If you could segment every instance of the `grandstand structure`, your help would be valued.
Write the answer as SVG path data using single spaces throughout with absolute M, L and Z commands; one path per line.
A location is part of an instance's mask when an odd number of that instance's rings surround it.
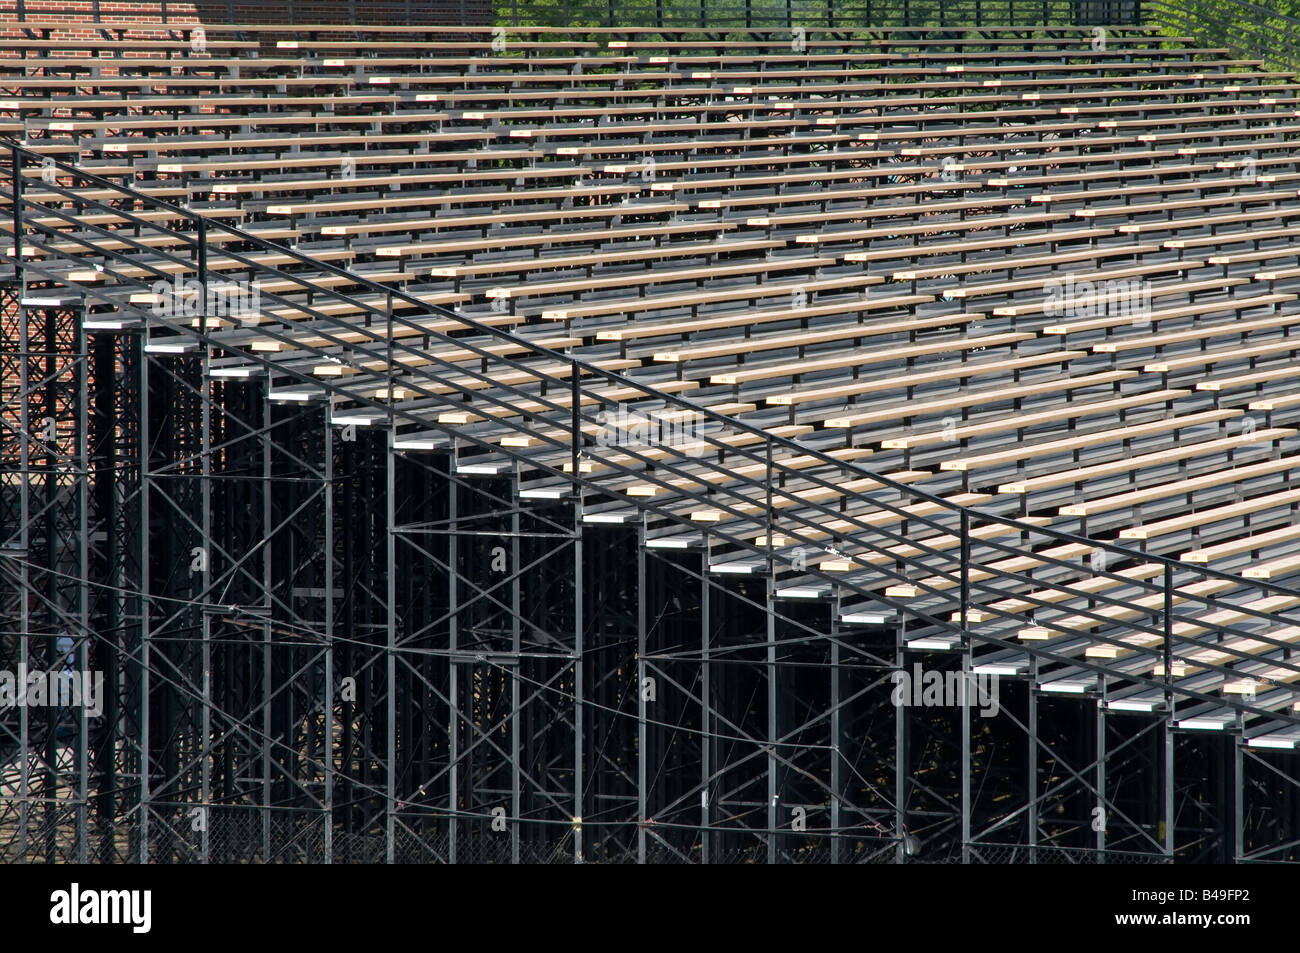
M 1286 862 L 1300 858 L 1300 485 L 1295 478 L 1300 417 L 1300 82 L 1286 56 L 1129 3 L 1053 3 L 954 6 L 944 23 L 830 7 L 821 19 L 787 4 L 784 22 L 618 23 L 616 16 L 549 27 L 485 22 L 271 23 L 200 16 L 23 15 L 0 30 L 0 670 L 103 672 L 102 706 L 13 705 L 0 711 L 0 860 L 63 862 Z

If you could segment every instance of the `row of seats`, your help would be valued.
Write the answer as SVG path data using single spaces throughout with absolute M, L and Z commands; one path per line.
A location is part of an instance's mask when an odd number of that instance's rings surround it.
M 1058 659 L 1041 676 L 1063 691 L 1097 674 L 1068 660 L 1104 660 L 1120 678 L 1158 671 L 1162 568 L 1141 553 L 1178 559 L 1178 637 L 1207 647 L 1185 654 L 1179 678 L 1199 679 L 1209 664 L 1273 686 L 1291 682 L 1285 639 L 1256 631 L 1294 605 L 1268 589 L 1300 574 L 1291 466 L 1299 403 L 1294 378 L 1300 172 L 1294 157 L 1300 90 L 1294 75 L 1138 29 L 1025 37 L 809 37 L 801 52 L 785 37 L 667 41 L 652 36 L 508 39 L 499 53 L 453 31 L 384 43 L 344 36 L 278 38 L 272 29 L 211 30 L 235 45 L 142 59 L 110 41 L 68 58 L 45 40 L 0 59 L 1 113 L 34 149 L 108 179 L 99 186 L 29 164 L 26 197 L 44 208 L 24 246 L 30 275 L 89 294 L 88 325 L 104 333 L 148 322 L 159 276 L 192 275 L 197 256 L 188 219 L 116 193 L 115 181 L 209 218 L 208 270 L 261 292 L 255 310 L 168 322 L 150 340 L 156 353 L 192 353 L 196 324 L 218 345 L 212 372 L 226 380 L 268 375 L 273 395 L 333 394 L 336 421 L 383 422 L 377 403 L 400 415 L 402 448 L 455 447 L 465 473 L 516 473 L 524 499 L 564 496 L 574 473 L 568 431 L 577 374 L 589 522 L 646 522 L 649 545 L 688 549 L 708 537 L 713 572 L 749 573 L 777 560 L 780 593 L 821 596 L 834 578 L 850 619 L 886 605 L 951 620 L 959 552 L 971 548 L 972 627 Z M 681 398 L 731 424 L 672 446 L 607 446 L 599 412 L 621 407 L 681 424 Z M 1090 548 L 1051 539 L 1051 529 L 1126 544 L 1134 557 L 1098 570 Z M 963 541 L 955 511 L 935 499 L 1020 522 L 981 521 Z M 221 229 L 222 222 L 295 249 L 286 255 Z M 1028 656 L 998 648 L 987 663 L 1015 668 Z M 942 638 L 942 626 L 915 628 L 915 645 Z

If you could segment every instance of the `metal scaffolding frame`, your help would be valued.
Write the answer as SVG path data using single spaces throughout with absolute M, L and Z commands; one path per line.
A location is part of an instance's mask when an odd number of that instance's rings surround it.
M 1174 569 L 1151 589 L 1165 600 L 1140 631 L 1164 632 L 1164 676 L 1132 679 L 1163 690 L 1165 702 L 1144 713 L 1111 710 L 1105 688 L 1065 698 L 1038 685 L 1037 664 L 1061 659 L 1044 649 L 1008 681 L 1008 706 L 984 719 L 968 703 L 937 709 L 895 703 L 893 680 L 917 661 L 973 680 L 975 648 L 1005 641 L 972 631 L 973 566 L 1021 550 L 1032 526 L 1010 543 L 974 542 L 975 520 L 1009 521 L 961 508 L 959 554 L 930 551 L 884 574 L 925 587 L 917 569 L 956 583 L 956 622 L 893 600 L 881 618 L 849 624 L 840 600 L 859 598 L 851 579 L 822 601 L 781 592 L 774 549 L 778 529 L 798 541 L 808 528 L 777 519 L 786 476 L 771 439 L 738 458 L 765 462 L 759 543 L 723 529 L 680 551 L 655 548 L 644 503 L 639 523 L 610 526 L 590 517 L 601 490 L 578 463 L 590 449 L 576 359 L 567 406 L 567 492 L 543 501 L 522 496 L 519 470 L 476 472 L 473 439 L 450 428 L 423 450 L 402 447 L 407 423 L 388 399 L 360 426 L 332 413 L 345 390 L 275 388 L 270 376 L 233 380 L 211 374 L 216 341 L 201 322 L 87 331 L 95 291 L 77 292 L 23 255 L 24 235 L 48 252 L 41 230 L 22 218 L 21 149 L 13 148 L 9 180 L 15 247 L 3 285 L 5 474 L 0 564 L 3 666 L 52 664 L 66 636 L 82 670 L 103 670 L 108 684 L 103 715 L 21 707 L 0 717 L 0 858 L 202 863 L 206 861 L 801 862 L 1296 860 L 1300 849 L 1295 756 L 1247 748 L 1241 732 L 1210 735 L 1179 725 L 1178 707 L 1211 698 L 1173 683 Z M 712 547 L 724 543 L 752 553 L 757 570 L 731 574 L 713 564 Z M 393 395 L 395 313 L 386 308 L 387 394 Z M 908 638 L 918 630 L 948 633 L 954 641 L 934 648 Z M 178 332 L 193 335 L 195 350 L 150 347 Z M 745 516 L 739 501 L 702 493 L 699 500 Z M 203 226 L 197 227 L 197 274 L 205 280 Z M 906 542 L 906 523 L 880 538 Z

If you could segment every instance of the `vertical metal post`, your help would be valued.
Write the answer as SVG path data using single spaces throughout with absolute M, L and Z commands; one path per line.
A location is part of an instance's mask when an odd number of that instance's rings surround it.
M 150 676 L 151 672 L 150 591 L 150 476 L 151 437 L 149 387 L 149 360 L 145 347 L 148 331 L 142 331 L 135 337 L 139 355 L 140 421 L 139 425 L 140 461 L 140 517 L 138 550 L 140 562 L 140 669 L 139 673 L 140 735 L 138 794 L 139 798 L 138 847 L 138 862 L 149 863 L 150 733 Z
M 962 863 L 969 864 L 971 859 L 971 820 L 972 814 L 971 791 L 971 767 L 972 749 L 971 745 L 970 688 L 973 676 L 969 646 L 961 654 L 962 677 L 961 682 L 960 716 L 961 728 L 961 772 L 960 776 L 961 798 L 961 849 Z
M 775 570 L 772 554 L 773 516 L 772 499 L 773 453 L 772 442 L 769 438 L 766 442 L 766 532 L 767 568 L 765 602 L 766 626 L 767 724 L 768 807 L 767 814 L 767 863 L 773 864 L 777 862 L 778 797 L 776 744 L 777 740 L 777 697 L 776 630 L 774 609 L 775 589 Z
M 460 724 L 459 697 L 459 666 L 455 660 L 459 642 L 459 544 L 458 533 L 459 511 L 459 485 L 455 477 L 455 464 L 452 460 L 449 475 L 448 528 L 448 645 L 450 654 L 448 694 L 449 706 L 448 743 L 449 761 L 447 807 L 449 844 L 448 851 L 448 863 L 456 864 L 458 857 L 459 764 L 460 750 L 459 742 Z M 395 614 L 390 607 L 390 615 Z
M 395 470 L 395 429 L 390 400 L 389 423 L 386 453 L 385 546 L 386 586 L 386 686 L 385 817 L 385 856 L 387 864 L 395 864 L 396 738 L 396 633 Z
M 712 761 L 712 738 L 713 722 L 711 708 L 711 617 L 710 613 L 711 595 L 709 572 L 710 547 L 707 537 L 701 556 L 700 624 L 701 674 L 700 688 L 701 696 L 701 794 L 700 812 L 703 831 L 701 837 L 701 863 L 708 864 L 711 859 L 711 840 L 710 825 L 711 811 L 710 800 Z
M 1174 832 L 1174 729 L 1176 716 L 1174 695 L 1172 691 L 1173 671 L 1173 564 L 1166 562 L 1164 569 L 1164 604 L 1163 608 L 1164 650 L 1164 679 L 1167 711 L 1164 742 L 1164 772 L 1165 826 L 1164 848 L 1168 857 L 1172 859 L 1175 845 Z
M 1036 656 L 1031 655 L 1027 686 L 1027 724 L 1029 733 L 1026 783 L 1028 796 L 1027 826 L 1028 824 L 1027 841 L 1029 849 L 1029 863 L 1036 864 L 1038 859 L 1037 848 L 1039 825 L 1039 801 L 1037 792 L 1038 780 L 1038 696 L 1037 687 L 1038 661 Z
M 324 545 L 325 554 L 324 575 L 325 599 L 324 636 L 324 689 L 323 710 L 324 732 L 322 743 L 322 766 L 323 864 L 331 864 L 333 860 L 334 725 L 334 636 L 335 620 L 334 489 L 333 457 L 334 453 L 333 429 L 328 409 L 323 421 Z
M 212 665 L 212 615 L 206 609 L 210 581 L 213 577 L 213 554 L 211 518 L 211 456 L 212 450 L 211 427 L 212 380 L 210 374 L 210 349 L 206 341 L 202 339 L 200 364 L 201 434 L 200 485 L 201 527 L 205 571 L 200 574 L 199 614 L 201 629 L 201 677 L 202 709 L 200 715 L 201 753 L 199 805 L 202 823 L 200 827 L 200 857 L 203 864 L 209 863 L 211 815 Z M 208 296 L 205 278 L 203 286 L 203 300 L 200 313 L 200 334 L 205 338 Z
M 646 671 L 645 663 L 646 645 L 646 585 L 645 522 L 644 517 L 638 528 L 637 555 L 637 671 L 636 687 L 638 706 L 637 799 L 637 855 L 639 864 L 646 864 L 647 766 L 647 737 L 645 685 Z
M 273 464 L 271 439 L 274 425 L 274 407 L 269 399 L 269 379 L 263 391 L 262 466 L 262 523 L 266 537 L 263 544 L 262 606 L 265 620 L 262 627 L 261 716 L 262 737 L 260 754 L 262 769 L 261 781 L 263 805 L 271 805 L 271 780 L 272 776 L 270 743 L 272 728 L 272 716 L 270 702 L 272 695 L 272 597 L 275 549 L 271 536 L 273 532 L 272 474 Z M 263 863 L 271 863 L 271 811 L 265 808 L 261 813 Z
M 971 853 L 970 847 L 972 806 L 971 801 L 971 748 L 970 689 L 973 676 L 969 627 L 970 533 L 970 511 L 962 507 L 961 512 L 960 569 L 960 611 L 962 652 L 961 659 L 962 668 L 960 717 L 961 723 L 961 849 L 962 863 L 970 863 Z
M 511 666 L 511 683 L 512 691 L 510 725 L 511 751 L 511 852 L 512 863 L 520 863 L 520 829 L 522 808 L 521 785 L 521 733 L 523 722 L 520 711 L 523 687 L 520 674 L 521 630 L 521 565 L 520 512 L 517 504 L 512 513 L 513 540 L 512 544 L 513 562 L 511 630 L 513 659 L 515 664 Z
M 574 863 L 583 863 L 582 819 L 583 815 L 585 702 L 584 681 L 584 606 L 585 592 L 584 581 L 582 499 L 580 475 L 580 449 L 582 440 L 580 404 L 579 367 L 575 359 L 571 366 L 570 396 L 571 400 L 571 461 L 574 497 L 574 618 L 573 641 L 574 699 L 574 778 L 573 809 Z
M 21 315 L 21 300 L 24 289 L 22 231 L 22 209 L 24 200 L 23 163 L 22 155 L 18 145 L 10 147 L 12 172 L 13 176 L 12 183 L 13 200 L 12 215 L 12 228 L 14 244 L 14 256 L 16 272 L 16 283 L 19 296 L 19 306 Z
M 960 512 L 960 562 L 960 617 L 963 649 L 968 655 L 970 650 L 969 637 L 970 584 L 970 511 L 963 507 Z
M 392 292 L 388 291 L 386 300 L 387 404 L 388 416 L 385 479 L 386 644 L 385 675 L 386 680 L 385 825 L 385 856 L 387 864 L 395 863 L 396 803 L 396 639 L 396 541 L 395 460 L 396 424 L 394 408 L 394 346 Z M 454 566 L 448 571 L 454 579 Z
M 90 434 L 91 418 L 89 394 L 90 358 L 88 340 L 83 323 L 78 315 L 76 333 L 76 346 L 78 381 L 77 459 L 78 489 L 78 561 L 81 577 L 78 584 L 78 630 L 76 642 L 77 667 L 80 672 L 91 672 L 89 644 L 90 632 L 90 572 L 89 545 L 90 523 Z M 78 709 L 76 844 L 77 863 L 88 863 L 89 744 L 90 740 L 89 708 L 83 704 Z
M 1096 807 L 1100 813 L 1095 816 L 1095 848 L 1098 852 L 1097 863 L 1105 863 L 1106 827 L 1109 820 L 1106 797 L 1106 706 L 1103 687 L 1103 695 L 1096 700 L 1095 723 L 1096 738 L 1095 742 L 1097 801 Z
M 29 660 L 31 605 L 31 575 L 29 557 L 31 538 L 31 460 L 32 455 L 30 381 L 31 342 L 29 322 L 25 305 L 25 276 L 22 264 L 22 231 L 23 175 L 21 154 L 15 145 L 11 149 L 13 173 L 13 228 L 16 276 L 16 315 L 19 337 L 19 374 L 20 460 L 18 544 L 22 557 L 18 567 L 19 605 L 18 663 L 21 670 L 26 670 Z M 28 706 L 18 707 L 19 735 L 19 789 L 18 858 L 27 859 L 30 812 L 30 759 Z
M 895 704 L 895 764 L 894 791 L 896 848 L 895 861 L 902 864 L 906 856 L 907 818 L 906 806 L 907 800 L 908 761 L 909 763 L 906 714 L 910 706 L 906 704 Z M 895 628 L 894 671 L 904 671 L 905 661 L 905 619 L 901 619 Z
M 571 435 L 570 462 L 572 478 L 572 487 L 575 498 L 581 500 L 581 489 L 579 468 L 582 442 L 581 425 L 579 375 L 579 367 L 576 360 L 571 363 L 570 374 L 570 389 L 571 411 L 570 417 Z
M 840 863 L 841 847 L 840 827 L 841 823 L 841 793 L 842 789 L 841 766 L 841 680 L 840 665 L 841 661 L 838 622 L 840 607 L 839 596 L 836 592 L 831 601 L 830 631 L 831 636 L 830 683 L 830 704 L 831 708 L 830 729 L 830 783 L 831 787 L 830 808 L 830 846 L 831 864 Z
M 583 863 L 583 848 L 582 827 L 584 796 L 584 736 L 585 732 L 584 647 L 584 550 L 581 495 L 574 504 L 574 620 L 573 643 L 574 699 L 574 790 L 573 795 L 574 863 Z M 579 435 L 575 430 L 575 443 Z
M 1244 820 L 1245 816 L 1244 755 L 1244 737 L 1239 730 L 1233 741 L 1234 813 L 1233 863 L 1240 863 L 1244 857 Z M 1237 713 L 1239 720 L 1243 720 L 1241 713 Z
M 1164 821 L 1165 825 L 1164 848 L 1166 855 L 1172 860 L 1175 847 L 1174 829 L 1175 817 L 1174 778 L 1174 722 L 1172 713 L 1166 723 L 1164 743 Z
M 206 219 L 201 216 L 195 216 L 195 223 L 198 239 L 198 277 L 201 289 L 202 299 L 200 315 L 200 323 L 201 333 L 206 334 L 206 320 L 209 297 L 208 290 L 208 258 L 207 225 Z

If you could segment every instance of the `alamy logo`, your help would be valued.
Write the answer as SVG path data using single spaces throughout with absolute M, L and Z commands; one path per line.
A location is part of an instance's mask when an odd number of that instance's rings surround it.
M 177 274 L 171 284 L 164 281 L 155 282 L 150 289 L 156 297 L 153 307 L 153 313 L 162 318 L 201 316 L 239 318 L 257 315 L 261 311 L 260 291 L 256 286 L 244 282 L 222 281 L 210 281 L 207 285 L 205 302 L 204 285 L 196 279 L 184 279 Z
M 646 414 L 629 410 L 621 404 L 615 412 L 603 411 L 596 416 L 602 425 L 596 436 L 597 444 L 602 447 L 662 447 L 671 448 L 687 455 L 702 455 L 708 448 L 707 436 L 722 431 L 721 423 L 709 420 L 697 411 L 659 411 Z
M 25 663 L 21 663 L 16 672 L 0 669 L 0 711 L 13 707 L 20 708 L 85 708 L 90 717 L 99 717 L 103 710 L 104 672 L 77 671 L 66 667 L 58 670 L 29 670 Z
M 1140 279 L 1117 279 L 1094 282 L 1086 280 L 1077 282 L 1071 272 L 1062 280 L 1053 278 L 1044 284 L 1045 297 L 1044 310 L 1045 315 L 1084 318 L 1097 317 L 1105 315 L 1125 316 L 1137 321 L 1149 320 L 1151 313 L 1151 291 L 1148 283 Z
M 990 673 L 964 673 L 959 670 L 944 671 L 924 670 L 920 663 L 915 663 L 911 673 L 904 669 L 891 673 L 894 686 L 890 701 L 897 707 L 977 707 L 981 717 L 995 717 L 1000 709 L 998 676 Z
M 134 933 L 148 933 L 151 928 L 151 890 L 82 890 L 75 881 L 68 890 L 56 890 L 51 895 L 50 923 L 58 925 L 105 924 L 128 924 Z

